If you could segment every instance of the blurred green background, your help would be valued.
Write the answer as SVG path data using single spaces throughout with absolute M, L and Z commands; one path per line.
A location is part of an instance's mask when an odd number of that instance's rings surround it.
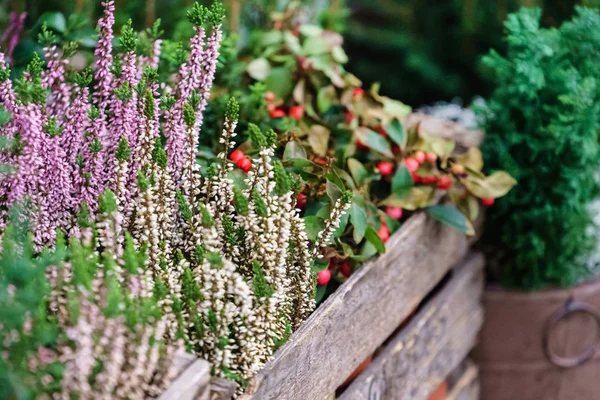
M 594 7 L 600 5 L 600 0 L 567 1 L 563 0 L 303 0 L 307 10 L 306 18 L 322 22 L 330 28 L 343 32 L 350 61 L 347 69 L 368 84 L 378 81 L 382 83 L 381 92 L 414 106 L 461 98 L 467 105 L 475 95 L 488 95 L 489 87 L 479 60 L 491 47 L 503 52 L 502 23 L 508 14 L 523 6 L 544 8 L 543 25 L 555 26 L 572 16 L 576 3 Z M 70 35 L 76 38 L 92 38 L 94 33 L 92 21 L 96 21 L 102 10 L 100 0 L 28 0 L 0 0 L 0 29 L 5 29 L 10 11 L 27 12 L 26 31 L 34 37 L 42 19 L 55 18 L 54 12 L 62 13 Z M 192 0 L 116 0 L 117 25 L 122 25 L 130 17 L 137 29 L 151 26 L 155 18 L 161 18 L 165 36 L 179 40 L 189 35 L 191 28 L 185 17 L 185 10 L 192 4 Z M 290 0 L 224 0 L 230 10 L 226 28 L 240 33 L 242 46 L 249 31 L 266 26 L 269 12 L 283 9 Z M 15 60 L 21 53 L 30 54 L 31 43 L 24 43 L 15 52 Z

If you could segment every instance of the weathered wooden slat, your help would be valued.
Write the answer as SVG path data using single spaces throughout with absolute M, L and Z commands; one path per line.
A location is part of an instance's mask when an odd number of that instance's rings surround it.
M 179 351 L 175 354 L 174 363 L 175 371 L 176 371 L 175 375 L 178 376 L 198 358 L 182 350 L 183 351 Z
M 226 379 L 221 378 L 213 377 L 210 382 L 210 400 L 231 400 L 237 388 L 237 384 L 233 381 Z
M 464 235 L 455 229 L 437 222 L 424 214 L 417 214 L 408 220 L 396 234 L 387 242 L 385 254 L 362 267 L 301 326 L 248 386 L 244 399 L 276 400 L 318 400 L 330 397 L 359 364 L 385 341 L 441 279 L 451 267 L 461 260 L 467 249 L 467 241 Z
M 479 375 L 477 366 L 469 360 L 467 360 L 464 367 L 461 372 L 460 376 L 453 377 L 453 382 L 450 382 L 450 390 L 445 400 L 478 400 L 480 395 L 479 390 Z
M 173 382 L 167 391 L 160 396 L 158 400 L 208 400 L 210 376 L 210 367 L 209 363 L 203 360 L 196 359 L 180 373 L 178 377 Z
M 440 292 L 435 295 L 417 314 L 405 328 L 385 346 L 370 365 L 340 396 L 340 400 L 362 400 L 372 398 L 403 400 L 417 400 L 426 399 L 435 389 L 465 357 L 474 344 L 476 335 L 482 323 L 482 309 L 480 300 L 483 289 L 483 256 L 479 254 L 470 254 L 458 268 Z

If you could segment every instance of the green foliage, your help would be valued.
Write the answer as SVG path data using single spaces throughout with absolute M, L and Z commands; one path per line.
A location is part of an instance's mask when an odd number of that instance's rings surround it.
M 255 260 L 253 263 L 253 273 L 254 275 L 252 280 L 254 289 L 254 293 L 257 299 L 267 299 L 271 297 L 275 291 L 269 284 L 266 278 L 265 273 L 263 269 L 259 263 Z
M 241 189 L 236 186 L 234 186 L 234 207 L 237 213 L 244 215 L 248 213 L 249 208 L 249 204 L 248 200 L 244 195 L 241 190 Z
M 119 44 L 124 52 L 128 52 L 133 51 L 136 49 L 137 38 L 137 34 L 135 32 L 132 27 L 132 21 L 130 18 L 123 27 L 121 31 L 121 35 L 119 39 Z
M 35 52 L 32 60 L 27 67 L 28 79 L 24 76 L 19 80 L 17 82 L 15 89 L 23 102 L 28 103 L 33 103 L 42 104 L 46 98 L 46 92 L 42 85 L 42 77 L 41 75 L 44 63 Z
M 121 136 L 120 140 L 119 140 L 116 152 L 116 158 L 121 161 L 126 161 L 129 157 L 131 153 L 131 149 L 129 147 L 128 142 L 125 136 Z
M 184 106 L 183 113 L 183 115 L 184 121 L 188 128 L 190 128 L 194 126 L 196 119 L 195 110 L 193 106 L 192 106 L 190 102 L 186 102 Z
M 183 218 L 186 222 L 190 222 L 192 217 L 192 213 L 190 207 L 182 193 L 178 190 L 176 192 L 176 196 L 179 210 L 181 213 Z
M 518 180 L 518 186 L 492 208 L 487 222 L 486 240 L 500 251 L 501 280 L 506 285 L 535 290 L 548 285 L 570 286 L 586 275 L 585 256 L 595 247 L 595 239 L 587 232 L 593 222 L 587 207 L 598 195 L 599 184 L 596 176 L 600 163 L 598 136 L 600 125 L 600 76 L 597 66 L 600 59 L 600 15 L 595 9 L 577 8 L 576 18 L 557 29 L 544 29 L 539 26 L 541 10 L 524 9 L 510 16 L 506 23 L 508 52 L 505 58 L 493 51 L 484 59 L 485 64 L 494 71 L 496 88 L 485 109 L 486 142 L 483 148 L 486 165 L 490 170 L 504 169 Z
M 90 68 L 87 68 L 80 73 L 76 74 L 75 79 L 75 83 L 81 87 L 85 87 L 89 86 L 92 81 L 92 73 Z

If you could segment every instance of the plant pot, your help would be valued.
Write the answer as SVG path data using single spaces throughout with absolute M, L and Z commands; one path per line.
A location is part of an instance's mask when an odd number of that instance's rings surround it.
M 521 292 L 505 290 L 496 286 L 486 288 L 483 299 L 485 319 L 473 357 L 480 364 L 481 400 L 547 400 L 600 399 L 600 280 L 596 279 L 569 289 L 550 289 L 538 292 Z

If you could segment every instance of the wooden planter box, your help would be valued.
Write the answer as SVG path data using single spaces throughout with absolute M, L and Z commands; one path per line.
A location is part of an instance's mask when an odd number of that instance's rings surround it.
M 426 399 L 462 362 L 473 345 L 482 322 L 480 299 L 483 288 L 483 256 L 470 252 L 467 237 L 455 229 L 440 223 L 423 213 L 417 213 L 406 221 L 386 244 L 386 253 L 364 265 L 314 312 L 248 385 L 242 400 L 314 400 L 339 398 L 345 400 Z M 182 372 L 170 389 L 161 396 L 161 400 L 209 399 L 230 399 L 235 388 L 234 383 L 219 379 L 210 379 L 210 366 L 204 361 L 187 358 L 181 364 Z M 359 365 L 372 354 L 373 362 L 345 388 L 341 387 Z

